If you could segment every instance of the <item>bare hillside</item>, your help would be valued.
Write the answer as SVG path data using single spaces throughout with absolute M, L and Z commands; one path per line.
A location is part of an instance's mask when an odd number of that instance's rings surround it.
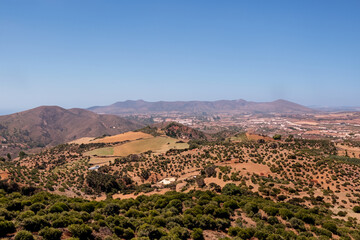
M 0 134 L 3 144 L 2 152 L 12 152 L 11 148 L 22 149 L 46 146 L 49 145 L 54 145 L 66 142 L 83 137 L 97 137 L 105 134 L 110 135 L 118 134 L 124 132 L 134 130 L 144 125 L 113 115 L 99 115 L 90 111 L 79 109 L 65 109 L 55 106 L 43 106 L 37 108 L 9 115 L 0 116 Z

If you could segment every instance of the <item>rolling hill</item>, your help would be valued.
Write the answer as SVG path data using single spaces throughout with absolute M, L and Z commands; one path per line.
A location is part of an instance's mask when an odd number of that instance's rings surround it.
M 208 101 L 181 101 L 169 102 L 165 101 L 153 102 L 149 102 L 142 100 L 134 101 L 130 100 L 123 102 L 118 102 L 108 106 L 95 106 L 87 109 L 91 111 L 102 114 L 114 114 L 119 115 L 126 114 L 149 113 L 174 112 L 187 113 L 200 113 L 204 112 L 211 113 L 307 113 L 314 112 L 314 110 L 298 104 L 284 100 L 279 100 L 271 102 L 252 102 L 243 100 L 230 100 Z
M 99 115 L 90 111 L 79 109 L 65 109 L 55 106 L 44 106 L 9 115 L 0 116 L 0 135 L 3 139 L 3 145 L 8 147 L 2 151 L 10 151 L 12 147 L 31 148 L 59 144 L 83 137 L 97 137 L 103 135 L 113 135 L 137 129 L 144 126 L 142 124 L 112 115 Z

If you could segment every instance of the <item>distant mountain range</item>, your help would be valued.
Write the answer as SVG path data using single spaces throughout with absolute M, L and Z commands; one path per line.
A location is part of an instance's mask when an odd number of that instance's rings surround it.
M 308 106 L 311 108 L 319 111 L 330 112 L 358 112 L 360 111 L 360 107 L 352 106 L 341 106 L 335 107 L 327 106 L 329 107 L 323 106 Z
M 90 111 L 82 109 L 65 109 L 55 106 L 44 106 L 9 115 L 0 116 L 0 137 L 4 143 L 13 143 L 22 144 L 26 147 L 31 148 L 59 144 L 83 137 L 98 137 L 104 134 L 113 135 L 137 129 L 145 126 L 137 122 L 132 121 L 113 115 L 100 115 Z M 8 144 L 10 148 L 12 144 Z
M 310 113 L 315 111 L 310 108 L 291 102 L 284 100 L 278 100 L 271 102 L 252 102 L 243 100 L 230 100 L 208 101 L 178 101 L 170 102 L 166 101 L 152 102 L 148 102 L 143 100 L 118 102 L 108 106 L 95 106 L 88 109 L 89 110 L 101 114 L 113 114 L 117 115 L 132 114 L 161 113 L 166 112 L 193 113 L 200 113 L 204 112 L 209 113 Z

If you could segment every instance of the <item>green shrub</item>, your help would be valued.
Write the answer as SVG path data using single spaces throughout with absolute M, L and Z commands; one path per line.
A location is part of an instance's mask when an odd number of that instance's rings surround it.
M 360 206 L 355 206 L 354 208 L 353 206 L 353 211 L 356 213 L 360 213 Z
M 274 207 L 266 207 L 263 209 L 265 213 L 266 213 L 270 216 L 274 216 L 278 214 L 279 213 L 279 209 Z
M 319 228 L 312 226 L 311 229 L 311 231 L 315 233 L 316 235 L 321 236 L 325 236 L 331 238 L 332 236 L 332 232 L 326 229 L 320 228 Z
M 40 203 L 35 203 L 30 206 L 30 210 L 31 210 L 36 213 L 42 209 L 45 209 L 46 206 L 44 204 Z
M 306 228 L 304 226 L 304 222 L 301 220 L 295 217 L 294 217 L 290 219 L 289 222 L 294 229 L 304 230 L 302 229 Z
M 240 208 L 239 207 L 238 203 L 234 200 L 231 200 L 224 202 L 223 207 L 225 208 L 229 208 L 233 210 L 238 209 L 236 208 Z
M 122 237 L 124 233 L 124 228 L 117 226 L 115 226 L 113 230 L 115 234 L 119 237 Z
M 0 208 L 0 217 L 2 217 L 6 220 L 11 220 L 12 218 L 13 217 L 11 212 L 6 209 L 2 208 Z
M 222 194 L 227 195 L 231 195 L 229 196 L 236 195 L 241 195 L 241 188 L 237 186 L 233 183 L 229 183 L 225 185 L 222 189 Z
M 88 225 L 84 224 L 73 224 L 68 227 L 68 228 L 71 234 L 75 237 L 80 238 L 78 239 L 83 240 L 90 239 L 92 236 L 92 230 Z
M 33 211 L 27 210 L 29 211 L 22 212 L 19 216 L 18 218 L 21 220 L 27 218 L 35 216 L 35 213 Z
M 36 232 L 45 227 L 50 225 L 49 222 L 42 217 L 38 216 L 33 216 L 35 217 L 26 218 L 22 221 L 22 225 L 24 228 L 24 229 L 32 232 Z
M 175 200 L 171 200 L 168 204 L 167 207 L 170 208 L 170 207 L 174 207 L 180 212 L 182 212 L 182 201 L 178 199 L 173 199 Z
M 330 222 L 328 221 L 323 223 L 323 228 L 328 230 L 335 234 L 337 233 L 337 226 L 334 222 Z
M 21 201 L 17 200 L 13 200 L 9 202 L 6 208 L 7 210 L 12 211 L 21 211 L 23 209 L 23 205 L 22 205 Z
M 166 235 L 161 230 L 152 225 L 146 224 L 144 224 L 140 226 L 138 231 L 137 234 L 138 237 L 147 237 L 152 240 L 153 239 L 159 239 L 163 236 Z
M 241 229 L 240 227 L 229 227 L 228 232 L 229 235 L 234 237 L 238 235 L 238 234 Z
M 194 240 L 202 240 L 204 239 L 203 234 L 203 230 L 199 228 L 194 228 L 192 233 L 191 234 L 191 238 Z
M 274 140 L 281 140 L 282 136 L 279 134 L 275 134 L 273 137 Z
M 46 240 L 60 240 L 62 235 L 62 231 L 54 228 L 44 227 L 39 233 L 39 235 L 43 237 Z
M 256 213 L 260 210 L 259 209 L 256 203 L 251 202 L 247 202 L 249 203 L 246 203 L 244 207 L 244 211 L 249 214 L 250 213 Z
M 87 203 L 83 203 L 81 207 L 81 210 L 84 211 L 88 212 L 89 213 L 93 212 L 95 209 L 95 204 L 97 203 L 91 202 L 85 202 Z
M 164 227 L 166 225 L 167 221 L 164 217 L 160 216 L 155 216 L 157 217 L 154 217 L 151 223 L 156 226 L 161 227 L 159 226 Z
M 143 217 L 145 216 L 144 213 L 135 209 L 132 209 L 128 210 L 125 214 L 126 217 L 130 217 L 137 218 Z
M 254 237 L 255 237 L 260 240 L 264 240 L 268 238 L 267 237 L 270 235 L 265 231 L 259 230 L 261 231 L 256 231 L 255 235 L 254 233 Z
M 135 234 L 133 230 L 130 228 L 128 228 L 124 230 L 122 237 L 123 238 L 127 240 L 129 240 L 133 238 L 134 238 Z
M 10 221 L 4 220 L 5 221 L 0 221 L 0 236 L 5 236 L 6 234 L 15 232 L 16 230 L 14 223 Z
M 216 208 L 213 214 L 216 218 L 226 218 L 226 219 L 230 218 L 230 213 L 225 209 L 221 208 L 217 208 L 217 210 Z
M 280 223 L 279 222 L 279 221 L 276 217 L 272 216 L 270 216 L 267 220 L 268 223 L 272 225 Z
M 170 237 L 175 238 L 183 239 L 187 239 L 191 236 L 190 235 L 187 229 L 186 229 L 182 227 L 178 226 L 173 228 L 170 230 Z
M 254 230 L 256 229 L 250 228 L 241 228 L 238 233 L 237 236 L 241 238 L 242 239 L 249 239 L 253 237 L 256 231 Z
M 200 228 L 205 229 L 215 230 L 217 227 L 216 222 L 213 216 L 209 215 L 198 215 L 197 218 L 198 218 L 199 226 Z
M 306 211 L 305 210 L 301 210 L 295 214 L 295 218 L 296 217 L 304 221 L 304 222 L 312 225 L 315 224 L 315 218 Z
M 24 230 L 20 231 L 16 234 L 16 235 L 14 239 L 15 240 L 34 240 L 34 239 L 33 235 L 29 232 Z
M 345 211 L 339 211 L 337 215 L 341 217 L 345 217 L 347 214 L 347 212 Z
M 290 210 L 289 210 L 285 208 L 281 208 L 280 210 L 279 208 L 279 215 L 280 215 L 282 219 L 287 220 L 292 219 L 290 218 L 294 217 L 293 211 L 292 213 Z
M 120 206 L 116 204 L 112 203 L 108 204 L 107 204 L 103 210 L 104 214 L 109 216 L 118 215 L 120 210 Z
M 63 228 L 68 226 L 72 223 L 69 218 L 69 217 L 60 216 L 60 217 L 53 221 L 52 223 L 52 227 L 59 228 Z
M 69 209 L 69 208 L 65 203 L 59 202 L 57 203 L 56 203 L 50 207 L 49 211 L 52 213 L 56 213 L 56 212 L 60 213 L 64 211 L 68 211 Z

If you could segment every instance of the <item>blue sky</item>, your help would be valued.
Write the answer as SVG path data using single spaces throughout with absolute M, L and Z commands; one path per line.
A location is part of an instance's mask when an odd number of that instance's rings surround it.
M 67 108 L 110 104 L 117 101 L 142 99 L 151 101 L 164 100 L 199 100 L 242 99 L 256 101 L 270 101 L 282 98 L 306 105 L 339 106 L 360 106 L 360 1 L 305 0 L 291 1 L 285 0 L 187 1 L 140 1 L 22 0 L 0 0 L 0 86 L 1 91 L 0 114 L 26 109 L 42 105 L 57 105 Z

